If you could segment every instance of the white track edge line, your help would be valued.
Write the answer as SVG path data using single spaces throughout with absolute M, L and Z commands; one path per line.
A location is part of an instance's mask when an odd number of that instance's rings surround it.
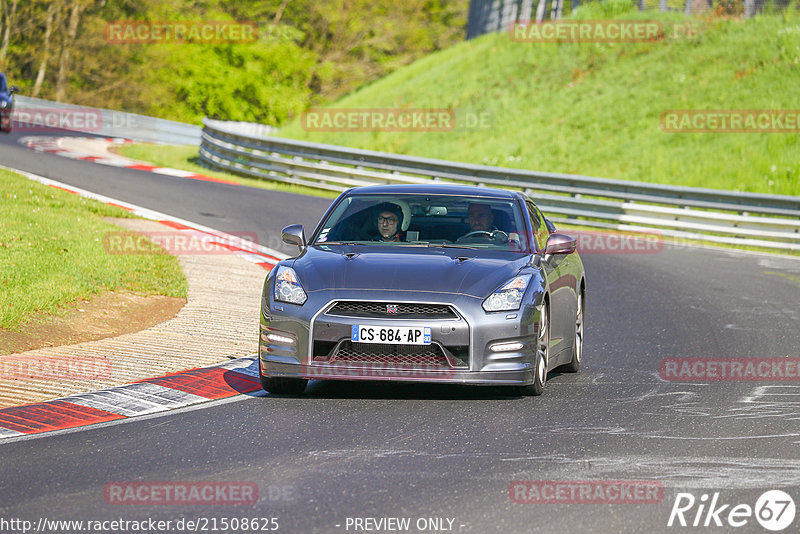
M 173 222 L 229 240 L 237 239 L 258 251 L 280 260 L 291 257 L 284 253 L 259 244 L 250 242 L 218 230 L 170 215 L 96 193 L 32 173 L 3 165 L 0 165 L 0 169 L 15 172 L 35 181 L 48 185 L 52 185 L 76 192 L 81 196 L 102 202 L 116 204 L 134 211 L 136 215 L 153 220 L 167 220 Z

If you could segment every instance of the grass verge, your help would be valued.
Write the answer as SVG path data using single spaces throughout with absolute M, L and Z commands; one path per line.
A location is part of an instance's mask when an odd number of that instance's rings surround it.
M 800 17 L 793 9 L 777 15 L 762 15 L 748 19 L 691 19 L 678 14 L 620 12 L 583 14 L 597 17 L 662 19 L 667 30 L 666 38 L 654 42 L 624 43 L 536 43 L 512 41 L 508 32 L 485 35 L 433 54 L 360 89 L 332 104 L 331 108 L 442 108 L 455 110 L 455 129 L 442 132 L 337 131 L 333 132 L 308 131 L 299 119 L 279 130 L 279 135 L 309 141 L 488 165 L 687 186 L 790 195 L 800 195 L 800 145 L 797 133 L 669 133 L 661 129 L 662 114 L 670 110 L 797 110 L 800 97 L 796 66 L 800 63 Z M 674 23 L 686 24 L 676 31 Z
M 85 299 L 106 290 L 124 290 L 144 295 L 161 295 L 186 298 L 187 284 L 176 257 L 167 254 L 145 255 L 114 255 L 106 253 L 102 237 L 108 232 L 119 232 L 120 228 L 104 221 L 103 217 L 132 217 L 127 211 L 37 183 L 15 173 L 0 169 L 0 322 L 0 328 L 13 329 L 35 314 L 60 312 L 63 306 L 78 299 Z

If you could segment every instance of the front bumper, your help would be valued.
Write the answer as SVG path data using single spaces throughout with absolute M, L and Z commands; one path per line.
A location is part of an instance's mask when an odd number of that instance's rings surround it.
M 307 302 L 302 306 L 273 302 L 268 291 L 262 299 L 261 329 L 259 347 L 260 366 L 263 376 L 312 379 L 423 382 L 484 385 L 527 385 L 533 383 L 539 309 L 535 302 L 526 301 L 519 311 L 511 312 L 487 313 L 481 307 L 482 299 L 462 294 L 426 294 L 425 303 L 447 304 L 457 311 L 457 319 L 405 319 L 344 317 L 327 313 L 338 300 L 398 303 L 421 302 L 393 291 L 343 291 L 330 290 L 310 294 Z M 351 325 L 365 323 L 373 325 L 420 326 L 432 327 L 432 343 L 445 347 L 463 346 L 467 352 L 456 365 L 431 365 L 398 361 L 346 362 L 320 353 L 320 345 L 349 339 Z M 510 350 L 491 350 L 499 343 L 519 343 L 521 347 Z
M 399 366 L 360 366 L 353 364 L 314 364 L 310 365 L 277 361 L 273 358 L 261 357 L 262 372 L 264 376 L 332 380 L 354 380 L 443 383 L 482 385 L 528 385 L 534 381 L 534 371 L 531 364 L 520 364 L 518 369 L 494 371 L 441 370 Z

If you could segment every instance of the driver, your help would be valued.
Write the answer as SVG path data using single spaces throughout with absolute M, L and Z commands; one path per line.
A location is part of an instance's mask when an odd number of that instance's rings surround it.
M 402 208 L 398 205 L 390 202 L 386 202 L 378 206 L 377 225 L 379 234 L 378 241 L 391 241 L 398 242 L 402 240 L 399 230 L 402 224 L 403 218 L 403 213 Z
M 468 207 L 468 220 L 470 231 L 466 234 L 458 238 L 457 242 L 473 242 L 485 240 L 489 240 L 496 243 L 507 243 L 509 238 L 507 233 L 498 229 L 494 224 L 495 216 L 493 211 L 489 205 L 480 203 L 470 203 Z
M 491 224 L 494 222 L 494 215 L 490 207 L 486 204 L 472 203 L 468 206 L 468 221 L 470 228 L 470 232 L 481 231 L 490 232 L 496 230 L 498 229 Z

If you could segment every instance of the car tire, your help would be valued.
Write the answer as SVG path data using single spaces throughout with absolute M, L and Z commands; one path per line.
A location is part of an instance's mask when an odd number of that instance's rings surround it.
M 577 302 L 577 306 L 575 332 L 575 339 L 573 347 L 572 358 L 570 362 L 562 367 L 565 372 L 575 373 L 580 370 L 583 352 L 585 303 L 585 294 L 580 292 Z
M 261 386 L 263 390 L 269 393 L 276 394 L 297 395 L 301 394 L 305 391 L 308 381 L 307 379 L 301 379 L 282 377 L 265 377 L 261 372 L 261 363 L 259 358 L 259 374 Z
M 519 393 L 524 396 L 538 396 L 542 395 L 547 376 L 547 364 L 549 356 L 550 326 L 549 307 L 545 300 L 542 308 L 537 336 L 537 344 L 536 367 L 534 374 L 534 382 L 529 385 L 519 387 Z
M 7 116 L 0 118 L 0 130 L 4 133 L 11 133 L 12 129 L 13 115 L 13 110 L 9 110 Z
M 276 394 L 297 395 L 301 394 L 305 391 L 308 381 L 307 379 L 300 379 L 280 377 L 265 377 L 261 376 L 261 385 L 264 390 L 269 393 Z

